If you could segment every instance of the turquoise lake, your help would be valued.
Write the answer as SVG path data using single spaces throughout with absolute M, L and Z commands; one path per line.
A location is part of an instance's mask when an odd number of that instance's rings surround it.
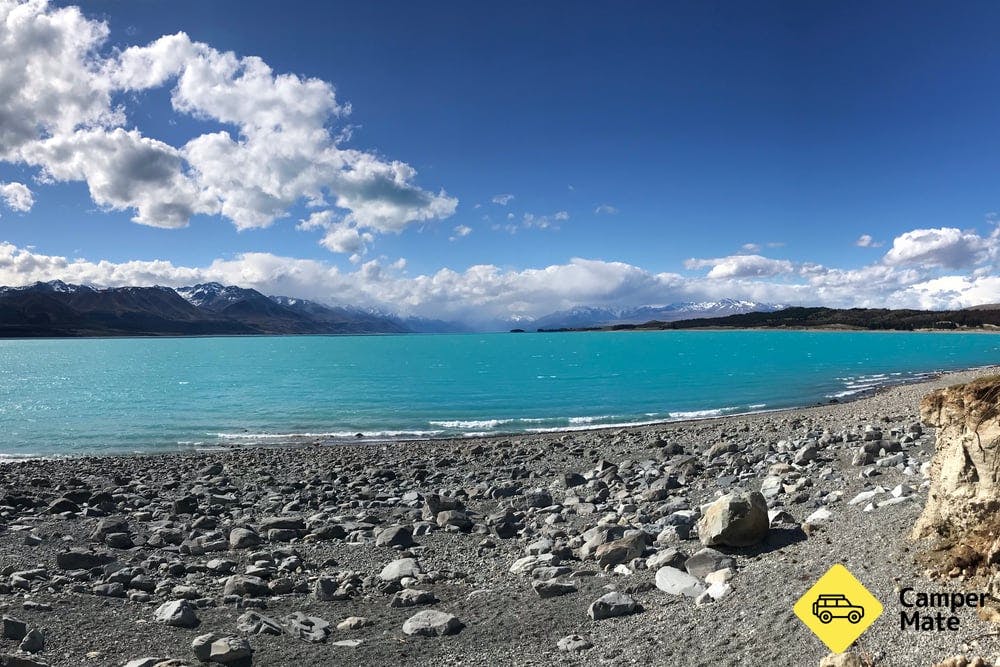
M 807 405 L 862 393 L 880 385 L 908 381 L 929 373 L 1000 363 L 1000 336 L 979 334 L 877 333 L 775 331 L 669 331 L 657 332 L 379 336 L 0 340 L 0 457 L 211 448 L 238 443 L 281 442 L 321 438 L 352 442 L 358 432 L 369 440 L 581 428 L 700 417 Z

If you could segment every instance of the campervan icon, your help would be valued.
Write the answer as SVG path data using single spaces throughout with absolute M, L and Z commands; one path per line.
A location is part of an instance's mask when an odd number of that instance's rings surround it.
M 812 613 L 824 624 L 830 623 L 834 618 L 845 618 L 852 624 L 858 624 L 864 616 L 864 610 L 862 606 L 852 604 L 845 595 L 837 594 L 820 594 L 812 606 Z

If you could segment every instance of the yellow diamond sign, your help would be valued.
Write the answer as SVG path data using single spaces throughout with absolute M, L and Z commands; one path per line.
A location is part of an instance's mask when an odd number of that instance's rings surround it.
M 835 564 L 795 603 L 794 612 L 803 623 L 834 653 L 844 652 L 882 614 L 883 606 L 843 565 Z

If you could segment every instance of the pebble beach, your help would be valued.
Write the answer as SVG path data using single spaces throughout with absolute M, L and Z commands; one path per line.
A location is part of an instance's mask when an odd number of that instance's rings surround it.
M 214 452 L 0 462 L 0 664 L 68 666 L 301 665 L 507 665 L 608 664 L 815 666 L 829 651 L 793 614 L 792 605 L 835 562 L 847 566 L 884 605 L 884 613 L 853 647 L 875 666 L 932 665 L 959 652 L 993 658 L 1000 650 L 993 628 L 969 609 L 960 610 L 956 631 L 901 630 L 899 592 L 904 588 L 965 593 L 975 582 L 929 579 L 908 534 L 926 499 L 925 465 L 934 452 L 934 430 L 919 425 L 919 401 L 929 390 L 995 372 L 984 368 L 888 389 L 856 401 L 776 412 L 630 428 L 451 440 L 248 448 Z M 710 504 L 727 494 L 757 492 L 767 504 L 762 539 L 749 546 L 706 545 L 701 520 Z

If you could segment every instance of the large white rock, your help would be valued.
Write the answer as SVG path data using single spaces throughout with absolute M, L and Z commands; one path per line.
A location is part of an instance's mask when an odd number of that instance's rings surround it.
M 659 569 L 654 577 L 657 588 L 666 593 L 673 595 L 677 595 L 695 598 L 705 591 L 705 586 L 695 577 L 679 569 L 670 566 L 666 566 Z
M 402 629 L 405 635 L 431 636 L 438 636 L 456 634 L 464 627 L 457 617 L 447 613 L 431 609 L 421 611 L 409 618 L 404 624 Z
M 157 608 L 154 613 L 154 618 L 158 621 L 170 626 L 189 628 L 195 627 L 199 624 L 199 620 L 190 604 L 187 600 L 177 600 L 164 603 Z
M 856 505 L 869 502 L 878 495 L 885 492 L 885 489 L 878 485 L 875 489 L 858 493 L 855 497 L 848 501 L 848 505 Z
M 405 577 L 415 577 L 424 573 L 417 561 L 412 558 L 403 558 L 391 562 L 384 567 L 380 574 L 380 578 L 385 581 L 397 581 Z
M 828 522 L 831 518 L 831 512 L 825 507 L 821 507 L 813 512 L 806 518 L 805 523 L 814 524 L 812 525 Z
M 635 600 L 629 595 L 618 592 L 612 592 L 604 595 L 593 602 L 588 609 L 588 614 L 594 621 L 599 620 L 623 616 L 632 614 L 637 611 L 637 606 Z
M 737 547 L 755 545 L 765 538 L 769 530 L 768 510 L 765 498 L 758 492 L 734 492 L 721 497 L 708 507 L 697 524 L 699 538 L 704 546 L 724 545 Z

